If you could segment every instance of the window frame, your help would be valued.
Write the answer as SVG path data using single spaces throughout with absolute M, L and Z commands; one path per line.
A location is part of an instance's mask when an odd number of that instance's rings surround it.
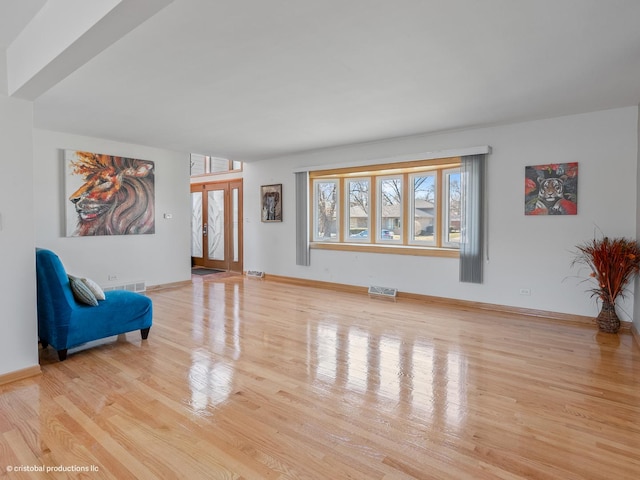
M 442 184 L 443 185 L 442 206 L 443 211 L 441 218 L 443 219 L 441 244 L 446 247 L 460 249 L 460 241 L 452 241 L 449 234 L 453 233 L 450 229 L 451 199 L 449 194 L 451 186 L 451 175 L 455 175 L 456 169 L 459 177 L 458 183 L 458 188 L 461 188 L 461 174 L 459 166 L 458 168 L 453 168 L 443 169 L 442 172 L 443 179 Z M 458 234 L 460 233 L 460 229 L 458 229 Z
M 315 178 L 311 180 L 312 184 L 311 195 L 312 206 L 311 206 L 313 214 L 311 223 L 312 232 L 311 238 L 313 242 L 317 242 L 326 243 L 326 242 L 337 243 L 341 241 L 342 234 L 340 209 L 341 201 L 341 182 L 339 178 Z M 319 205 L 316 199 L 316 185 L 320 183 L 331 183 L 335 184 L 335 192 L 336 202 L 335 209 L 336 237 L 319 237 L 319 231 L 316 227 L 318 219 Z
M 459 243 L 446 244 L 443 240 L 444 221 L 443 210 L 445 202 L 443 196 L 446 190 L 443 185 L 444 170 L 460 170 L 461 157 L 442 158 L 333 169 L 309 171 L 310 235 L 312 249 L 340 250 L 382 253 L 450 257 L 459 258 Z M 434 240 L 425 242 L 414 240 L 415 218 L 415 186 L 414 179 L 421 175 L 433 175 L 435 192 L 434 219 Z M 335 209 L 342 218 L 337 218 L 337 233 L 334 239 L 319 239 L 316 234 L 316 200 L 315 183 L 319 181 L 329 180 L 337 182 L 337 201 L 343 204 Z M 381 231 L 385 229 L 379 212 L 381 208 L 380 180 L 386 178 L 397 178 L 401 180 L 400 225 L 398 238 L 391 239 L 381 239 Z M 349 182 L 369 178 L 369 238 L 360 240 L 350 238 L 350 199 Z
M 377 194 L 376 199 L 376 223 L 377 227 L 375 231 L 375 236 L 374 243 L 379 244 L 403 244 L 404 234 L 404 226 L 406 222 L 404 217 L 406 209 L 404 207 L 405 176 L 401 174 L 396 174 L 392 175 L 380 175 L 375 177 Z M 383 198 L 384 192 L 381 184 L 386 181 L 393 181 L 397 179 L 400 183 L 399 200 L 398 204 L 399 212 L 399 225 L 394 227 L 384 226 L 384 206 L 391 207 L 391 205 L 384 205 Z M 383 236 L 383 231 L 391 231 L 393 234 L 393 238 L 390 239 Z M 395 230 L 400 231 L 397 235 Z M 398 239 L 394 238 L 398 235 Z
M 412 216 L 408 219 L 408 235 L 407 240 L 408 244 L 412 245 L 428 247 L 438 247 L 437 234 L 439 221 L 442 217 L 436 213 L 441 203 L 439 196 L 440 192 L 438 177 L 438 170 L 425 170 L 420 172 L 415 172 L 408 175 L 408 185 L 410 188 L 410 195 L 408 196 L 409 208 L 408 215 Z M 432 224 L 433 240 L 416 240 L 417 233 L 415 230 L 416 217 L 415 216 L 416 206 L 415 179 L 421 177 L 434 177 L 434 200 L 433 204 L 434 218 Z
M 232 160 L 223 158 L 191 153 L 190 156 L 190 177 L 194 178 L 206 176 L 221 175 L 232 173 L 243 172 L 243 163 L 240 161 Z M 227 162 L 228 169 L 224 170 L 214 170 L 213 164 Z
M 344 202 L 344 225 L 343 229 L 344 233 L 344 241 L 351 243 L 364 243 L 368 244 L 372 243 L 372 231 L 371 204 L 372 184 L 372 178 L 369 176 L 363 176 L 361 177 L 349 177 L 344 179 L 344 195 L 349 200 Z M 350 183 L 361 181 L 368 181 L 367 202 L 368 211 L 367 214 L 367 226 L 368 234 L 366 238 L 362 237 L 353 237 L 351 233 L 351 194 Z

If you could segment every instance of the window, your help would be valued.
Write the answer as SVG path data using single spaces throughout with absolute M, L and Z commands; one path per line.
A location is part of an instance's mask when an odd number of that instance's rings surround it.
M 323 248 L 374 251 L 387 251 L 392 248 L 394 253 L 430 255 L 457 256 L 460 243 L 461 188 L 460 183 L 460 157 L 442 159 L 309 172 L 311 199 L 313 214 L 311 225 L 313 248 Z
M 228 173 L 234 171 L 242 171 L 242 162 L 229 160 L 224 158 L 214 157 L 197 154 L 191 154 L 190 157 L 191 177 L 197 176 Z
M 348 234 L 344 240 L 355 242 L 370 242 L 370 178 L 359 178 L 357 179 L 346 179 L 346 190 L 349 196 L 349 201 L 345 203 L 347 210 L 345 214 L 348 225 Z
M 340 200 L 339 195 L 339 184 L 338 180 L 313 180 L 314 213 L 313 224 L 314 229 L 313 238 L 314 241 L 339 241 L 338 230 L 338 216 Z
M 456 169 L 448 169 L 443 172 L 444 178 L 445 197 L 444 222 L 445 226 L 443 244 L 452 247 L 459 248 L 460 239 L 461 201 L 460 168 Z
M 401 176 L 386 177 L 377 177 L 379 194 L 377 200 L 377 224 L 379 227 L 376 232 L 376 241 L 383 243 L 402 243 L 403 209 L 402 201 L 403 179 Z
M 410 230 L 410 243 L 418 245 L 436 245 L 435 228 L 436 216 L 435 212 L 437 203 L 436 178 L 436 172 L 424 172 L 410 175 L 410 183 L 412 190 L 410 209 L 411 216 L 409 224 Z

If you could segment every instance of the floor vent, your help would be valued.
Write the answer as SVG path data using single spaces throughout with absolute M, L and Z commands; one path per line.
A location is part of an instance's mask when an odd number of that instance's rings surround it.
M 368 290 L 369 295 L 381 296 L 385 297 L 394 298 L 397 296 L 397 289 L 393 288 L 376 286 L 370 286 Z
M 264 276 L 264 272 L 260 271 L 253 270 L 249 270 L 248 272 L 247 270 L 247 276 L 252 277 L 259 278 L 263 278 Z
M 143 282 L 135 282 L 118 285 L 111 285 L 103 288 L 104 291 L 125 290 L 140 293 L 146 292 L 146 282 L 142 281 Z

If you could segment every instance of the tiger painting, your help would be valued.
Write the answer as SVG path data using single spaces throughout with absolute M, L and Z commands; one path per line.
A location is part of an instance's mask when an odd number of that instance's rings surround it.
M 539 184 L 538 199 L 536 203 L 536 208 L 539 208 L 557 210 L 560 208 L 560 202 L 563 197 L 564 187 L 564 183 L 567 177 L 563 175 L 564 176 L 551 178 L 539 178 L 538 181 Z
M 577 174 L 578 170 L 577 163 L 568 164 L 555 164 L 526 167 L 525 184 L 525 215 L 577 215 Z
M 75 151 L 68 167 L 73 174 L 81 176 L 84 183 L 67 198 L 73 205 L 77 217 L 75 230 L 71 236 L 150 234 L 155 233 L 154 188 L 154 163 L 149 161 L 80 151 Z

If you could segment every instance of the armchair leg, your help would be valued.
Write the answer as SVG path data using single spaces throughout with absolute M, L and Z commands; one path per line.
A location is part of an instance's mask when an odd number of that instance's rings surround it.
M 66 360 L 67 356 L 67 349 L 62 349 L 64 350 L 59 350 L 57 351 L 60 362 Z
M 141 336 L 143 340 L 147 339 L 149 334 L 150 328 L 151 327 L 146 327 L 148 328 L 141 329 Z

